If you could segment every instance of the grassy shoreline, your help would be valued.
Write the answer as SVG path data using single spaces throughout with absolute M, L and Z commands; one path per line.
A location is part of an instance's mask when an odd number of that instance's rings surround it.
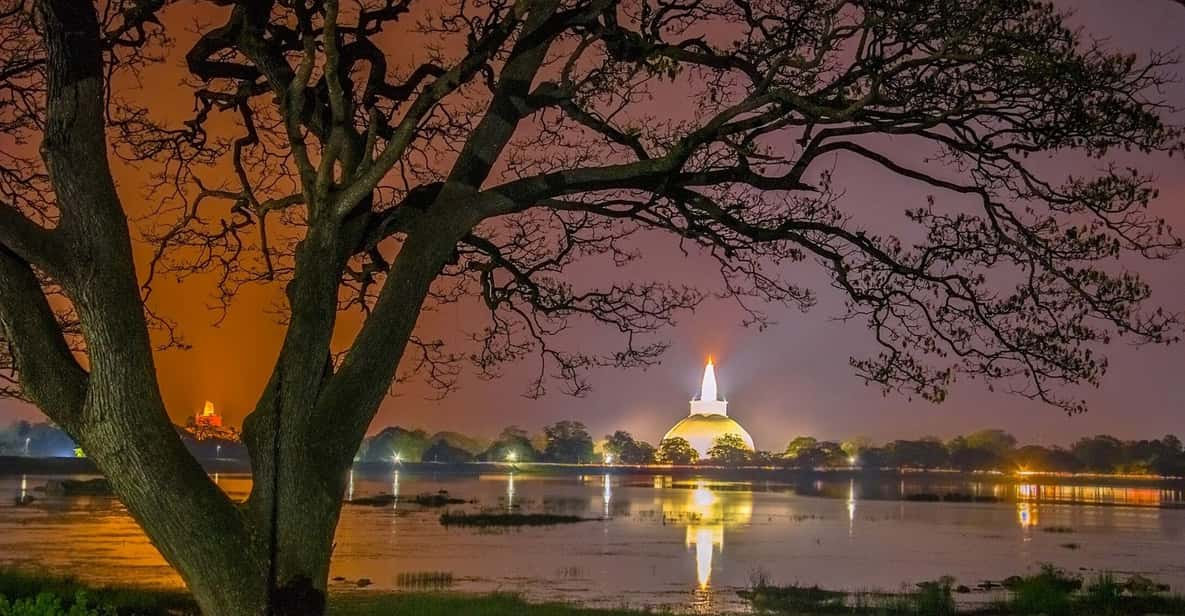
M 196 604 L 185 591 L 127 587 L 90 585 L 73 578 L 41 572 L 0 569 L 0 613 L 33 614 L 40 616 L 175 616 L 199 614 Z M 558 602 L 531 602 L 514 593 L 489 593 L 477 594 L 449 591 L 381 591 L 352 590 L 329 592 L 328 614 L 335 616 L 368 616 L 374 614 L 413 614 L 417 616 L 450 616 L 461 614 L 468 616 L 650 616 L 669 614 L 663 611 L 631 608 L 597 608 Z M 20 605 L 24 610 L 11 608 L 14 604 Z
M 915 589 L 896 592 L 847 592 L 795 585 L 779 586 L 757 578 L 750 589 L 738 592 L 756 614 L 795 616 L 846 614 L 862 616 L 1073 616 L 1077 615 L 1130 616 L 1149 614 L 1185 616 L 1185 597 L 1168 593 L 1168 588 L 1136 574 L 1123 580 L 1106 573 L 1084 578 L 1047 565 L 1035 574 L 1011 577 L 1002 583 L 1006 593 L 999 600 L 973 605 L 960 605 L 955 596 L 966 591 L 950 577 L 918 584 Z M 54 574 L 0 568 L 0 616 L 18 615 L 55 616 L 179 616 L 200 614 L 186 591 L 94 586 Z M 510 593 L 473 594 L 453 591 L 384 591 L 359 589 L 330 591 L 327 613 L 332 616 L 368 616 L 374 614 L 412 614 L 419 616 L 633 616 L 681 614 L 662 609 L 590 607 L 572 603 L 527 601 L 522 595 Z

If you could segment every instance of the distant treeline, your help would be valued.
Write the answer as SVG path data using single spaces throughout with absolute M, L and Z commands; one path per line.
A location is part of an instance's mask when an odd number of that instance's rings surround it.
M 946 441 L 933 437 L 877 444 L 864 436 L 845 441 L 826 441 L 807 436 L 793 438 L 781 452 L 747 450 L 739 436 L 728 435 L 718 440 L 703 461 L 687 441 L 679 438 L 664 440 L 657 447 L 634 438 L 626 431 L 617 431 L 597 443 L 580 421 L 562 421 L 545 427 L 540 435 L 532 435 L 517 426 L 508 427 L 493 441 L 447 431 L 429 435 L 425 430 L 390 427 L 367 439 L 359 453 L 359 462 L 389 463 L 395 460 L 451 463 L 479 461 L 645 464 L 656 463 L 693 464 L 698 462 L 730 466 L 752 465 L 807 468 L 906 468 L 1012 472 L 1022 470 L 1045 472 L 1086 472 L 1185 476 L 1185 456 L 1180 439 L 1170 434 L 1160 439 L 1124 441 L 1108 434 L 1082 438 L 1067 447 L 1032 445 L 1020 446 L 1014 436 L 999 429 L 982 430 Z
M 1173 435 L 1151 440 L 1122 440 L 1106 434 L 1083 438 L 1066 447 L 1031 445 L 1020 446 L 1015 436 L 998 429 L 982 430 L 946 441 L 933 437 L 877 444 L 864 436 L 840 442 L 802 436 L 792 439 L 781 452 L 747 450 L 738 435 L 727 435 L 717 441 L 703 460 L 684 438 L 667 439 L 654 446 L 620 430 L 596 442 L 582 422 L 565 420 L 544 427 L 541 433 L 533 435 L 518 426 L 507 427 L 494 440 L 452 432 L 429 433 L 425 430 L 389 427 L 365 440 L 355 460 L 364 463 L 424 462 L 461 463 L 472 461 L 643 464 L 651 463 L 773 466 L 791 468 L 905 468 L 986 471 L 1085 472 L 1185 476 L 1185 453 L 1180 439 Z M 51 424 L 20 421 L 0 429 L 0 456 L 60 457 L 73 455 L 75 444 L 63 431 Z M 196 435 L 184 428 L 177 427 L 187 447 L 200 459 L 247 459 L 246 448 L 237 440 Z
M 69 435 L 59 427 L 49 422 L 38 422 L 18 421 L 0 429 L 0 456 L 57 457 L 70 457 L 84 454 Z M 192 427 L 175 426 L 185 445 L 196 458 L 207 459 L 247 460 L 247 450 L 237 437 L 237 432 L 227 431 L 219 434 L 195 432 Z

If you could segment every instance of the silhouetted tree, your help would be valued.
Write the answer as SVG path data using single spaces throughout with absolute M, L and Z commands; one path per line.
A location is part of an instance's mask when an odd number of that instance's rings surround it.
M 615 461 L 625 464 L 648 464 L 654 461 L 655 450 L 653 446 L 645 442 L 635 440 L 628 432 L 619 430 L 607 436 L 603 451 L 613 456 Z
M 874 444 L 870 437 L 864 436 L 858 436 L 845 441 L 841 444 L 841 448 L 845 454 L 851 457 L 857 457 L 863 451 L 873 448 Z
M 399 460 L 406 461 L 419 461 L 430 443 L 426 431 L 419 429 L 410 430 L 396 426 L 386 428 L 366 440 L 362 449 L 360 456 L 361 461 L 371 463 L 392 463 L 398 455 Z
M 1097 472 L 1113 472 L 1125 462 L 1124 445 L 1119 439 L 1109 435 L 1099 435 L 1080 439 L 1071 445 L 1071 451 L 1086 470 Z
M 746 444 L 739 434 L 724 434 L 714 440 L 712 447 L 706 453 L 707 458 L 716 464 L 727 466 L 740 466 L 750 462 L 752 451 Z
M 452 445 L 444 439 L 440 439 L 433 442 L 423 453 L 421 459 L 422 462 L 440 463 L 448 463 L 453 464 L 470 462 L 475 459 L 473 454 L 466 450 Z
M 687 440 L 680 437 L 673 437 L 661 440 L 655 455 L 656 462 L 664 464 L 687 465 L 696 463 L 699 458 L 699 454 L 690 444 Z
M 541 457 L 541 453 L 535 448 L 526 432 L 517 426 L 511 426 L 504 429 L 497 439 L 483 452 L 477 458 L 484 461 L 505 462 L 511 460 L 525 462 L 537 461 Z
M 462 358 L 490 377 L 505 362 L 537 357 L 541 368 L 528 393 L 542 395 L 546 375 L 556 375 L 568 393 L 583 394 L 590 366 L 647 366 L 667 347 L 649 335 L 701 301 L 702 291 L 661 283 L 564 276 L 580 258 L 628 262 L 659 232 L 719 264 L 723 293 L 736 298 L 751 323 L 766 324 L 764 301 L 809 308 L 815 295 L 785 276 L 795 262 L 819 263 L 848 301 L 843 316 L 867 321 L 881 352 L 851 363 L 867 381 L 939 402 L 959 375 L 979 376 L 1073 411 L 1083 405 L 1056 392 L 1059 383 L 1099 383 L 1106 361 L 1095 347 L 1118 333 L 1138 342 L 1171 340 L 1169 316 L 1144 310 L 1150 289 L 1135 274 L 1113 267 L 1122 255 L 1165 257 L 1181 244 L 1145 207 L 1156 192 L 1146 176 L 1106 160 L 1081 167 L 1100 170 L 1062 178 L 1034 161 L 1053 155 L 1102 159 L 1113 149 L 1176 151 L 1181 136 L 1160 119 L 1164 56 L 1141 61 L 1078 34 L 1046 3 L 1033 0 L 775 2 L 628 0 L 451 3 L 423 11 L 412 0 L 212 1 L 194 4 L 146 0 L 8 2 L 0 13 L 0 126 L 6 144 L 0 178 L 0 391 L 30 399 L 81 444 L 208 615 L 323 611 L 330 555 L 348 468 L 400 365 L 446 392 L 455 386 Z M 156 375 L 150 326 L 159 326 L 158 344 L 180 343 L 149 301 L 161 275 L 210 274 L 224 305 L 248 282 L 279 285 L 286 333 L 271 375 L 243 429 L 255 479 L 246 503 L 232 502 L 203 472 L 172 428 Z M 135 73 L 153 62 L 174 62 L 165 27 L 186 27 L 202 23 L 184 59 L 184 83 L 194 88 L 193 118 L 148 108 L 162 103 Z M 457 302 L 476 296 L 491 317 L 472 348 L 455 348 L 415 327 L 425 303 Z M 924 204 L 894 212 L 887 203 L 852 204 L 837 181 L 849 167 L 871 168 L 934 193 Z M 623 348 L 598 354 L 562 350 L 553 337 L 584 315 L 621 334 Z M 138 273 L 123 197 L 153 204 L 143 231 L 154 252 Z M 144 168 L 143 183 L 115 188 L 112 159 Z M 911 225 L 903 239 L 875 229 L 896 213 Z M 682 104 L 654 105 L 655 90 Z
M 965 447 L 986 450 L 1001 459 L 1008 457 L 1016 447 L 1017 441 L 1014 436 L 1005 431 L 997 429 L 987 429 L 974 432 L 963 437 L 962 445 Z
M 815 448 L 818 442 L 816 438 L 807 436 L 798 436 L 791 440 L 784 451 L 783 456 L 791 460 L 796 459 L 805 451 Z
M 936 468 L 946 466 L 949 461 L 948 451 L 944 445 L 936 439 L 923 439 L 914 441 L 900 440 L 891 442 L 886 446 L 885 451 L 888 464 L 895 467 Z
M 589 463 L 594 461 L 594 444 L 592 439 L 583 423 L 576 421 L 564 420 L 545 427 L 546 448 L 544 452 L 545 459 L 552 462 L 573 463 Z
M 488 448 L 491 442 L 490 440 L 449 431 L 442 431 L 432 435 L 429 440 L 434 443 L 445 441 L 450 447 L 461 449 L 475 455 L 483 451 Z

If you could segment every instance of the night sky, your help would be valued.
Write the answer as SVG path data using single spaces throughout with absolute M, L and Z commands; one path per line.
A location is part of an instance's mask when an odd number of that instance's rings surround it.
M 619 428 L 656 443 L 668 427 L 687 413 L 687 401 L 696 391 L 707 355 L 716 358 L 720 389 L 730 402 L 729 410 L 753 435 L 759 448 L 780 451 L 795 434 L 840 439 L 863 434 L 879 441 L 933 434 L 944 438 L 988 426 L 1010 430 L 1023 442 L 1063 444 L 1084 435 L 1104 432 L 1127 438 L 1185 435 L 1185 346 L 1132 348 L 1119 341 L 1106 350 L 1112 365 L 1100 389 L 1071 392 L 1090 402 L 1090 413 L 1069 417 L 1054 407 L 991 391 L 980 381 L 959 382 L 945 403 L 934 405 L 864 386 L 848 365 L 848 358 L 872 352 L 871 333 L 859 322 L 836 322 L 842 305 L 817 266 L 809 261 L 795 265 L 794 276 L 819 292 L 819 304 L 808 313 L 774 307 L 769 310 L 776 323 L 763 331 L 741 326 L 743 315 L 731 300 L 710 300 L 663 335 L 673 343 L 661 365 L 642 371 L 599 370 L 591 374 L 592 391 L 582 398 L 565 397 L 556 386 L 541 400 L 522 397 L 539 365 L 531 361 L 507 367 L 498 381 L 482 381 L 467 372 L 458 391 L 439 401 L 428 399 L 434 392 L 417 380 L 397 386 L 371 426 L 373 431 L 394 424 L 489 435 L 512 423 L 536 432 L 542 425 L 561 419 L 582 420 L 596 437 Z M 220 327 L 212 327 L 208 279 L 158 286 L 155 306 L 180 322 L 193 350 L 162 352 L 157 359 L 169 412 L 179 423 L 211 399 L 233 425 L 250 410 L 272 366 L 283 330 L 260 310 L 274 299 L 277 289 L 254 288 L 243 294 Z M 1165 0 L 1063 2 L 1077 11 L 1075 21 L 1094 34 L 1110 38 L 1111 46 L 1137 52 L 1185 47 L 1185 7 Z M 879 229 L 905 228 L 904 208 L 920 206 L 929 192 L 843 156 L 835 161 L 836 184 L 845 192 L 843 206 Z M 612 277 L 653 278 L 691 282 L 708 289 L 719 287 L 718 274 L 710 260 L 695 255 L 684 259 L 671 236 L 644 236 L 646 258 L 624 271 L 593 263 L 577 272 L 608 282 Z M 1185 233 L 1185 162 L 1181 158 L 1129 156 L 1115 159 L 1158 175 L 1161 194 L 1154 211 Z M 1166 262 L 1125 261 L 1144 274 L 1154 288 L 1153 302 L 1175 312 L 1185 312 L 1185 257 Z M 419 326 L 425 336 L 456 340 L 481 327 L 481 313 L 470 306 L 425 314 Z M 569 349 L 604 349 L 604 330 L 582 324 L 564 338 Z M 16 418 L 41 418 L 34 408 L 11 401 L 0 401 L 0 424 Z M 134 211 L 139 170 L 120 169 L 120 190 Z M 189 111 L 190 90 L 174 85 L 159 92 L 182 114 Z M 172 61 L 147 78 L 146 83 L 177 84 L 179 63 Z M 1163 95 L 1177 107 L 1185 107 L 1185 85 L 1176 84 Z M 1091 170 L 1062 161 L 1048 162 L 1065 173 Z M 180 55 L 192 36 L 174 28 Z M 950 196 L 936 194 L 939 206 Z M 1185 64 L 1176 70 L 1185 78 Z M 1172 121 L 1185 122 L 1180 112 Z

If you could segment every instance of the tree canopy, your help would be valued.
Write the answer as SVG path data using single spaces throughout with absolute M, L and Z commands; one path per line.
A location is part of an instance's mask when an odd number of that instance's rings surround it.
M 33 401 L 89 453 L 209 614 L 321 609 L 345 472 L 394 379 L 418 374 L 444 392 L 455 386 L 462 361 L 491 378 L 505 362 L 534 358 L 540 370 L 528 393 L 540 395 L 550 381 L 581 395 L 589 367 L 650 365 L 667 346 L 654 333 L 697 305 L 707 292 L 664 281 L 601 280 L 572 274 L 581 261 L 632 263 L 657 235 L 718 263 L 721 295 L 735 299 L 749 324 L 765 325 L 769 303 L 807 309 L 817 298 L 795 275 L 799 264 L 820 266 L 846 303 L 841 317 L 867 323 L 881 351 L 851 363 L 860 376 L 885 388 L 940 402 L 957 377 L 983 377 L 1013 392 L 1078 412 L 1085 405 L 1059 385 L 1099 383 L 1107 364 L 1098 347 L 1115 337 L 1158 343 L 1176 339 L 1176 317 L 1148 305 L 1150 289 L 1119 257 L 1166 258 L 1182 243 L 1147 207 L 1156 193 L 1151 178 L 1114 160 L 1112 151 L 1178 152 L 1183 142 L 1157 95 L 1173 57 L 1124 54 L 1068 26 L 1058 10 L 1038 0 L 865 0 L 755 4 L 741 0 L 491 0 L 423 6 L 410 0 L 215 0 L 197 5 L 151 0 L 12 0 L 0 6 L 0 370 L 0 391 Z M 187 452 L 169 422 L 154 365 L 153 348 L 184 344 L 171 319 L 153 309 L 159 279 L 196 274 L 217 280 L 216 303 L 226 307 L 246 283 L 281 286 L 282 305 L 257 312 L 285 323 L 283 348 L 242 433 L 253 462 L 253 492 L 244 507 L 228 501 Z M 878 229 L 880 205 L 844 200 L 842 161 L 855 161 L 932 193 L 926 202 L 895 212 L 901 227 Z M 192 23 L 200 10 L 195 42 L 184 49 L 184 85 L 193 91 L 193 113 L 183 119 L 162 111 L 141 71 L 174 58 L 170 31 Z M 452 340 L 416 328 L 422 308 L 478 300 L 486 318 Z M 562 347 L 562 334 L 576 317 L 586 317 L 618 335 L 615 351 Z M 126 198 L 149 204 L 135 239 L 152 245 L 152 259 L 137 267 Z M 113 166 L 149 168 L 145 183 L 117 192 Z M 1073 175 L 1054 174 L 1034 160 L 1067 155 L 1086 161 Z
M 656 462 L 664 464 L 686 465 L 696 463 L 699 458 L 699 454 L 690 444 L 687 440 L 681 437 L 664 438 L 660 443 L 655 455 Z

